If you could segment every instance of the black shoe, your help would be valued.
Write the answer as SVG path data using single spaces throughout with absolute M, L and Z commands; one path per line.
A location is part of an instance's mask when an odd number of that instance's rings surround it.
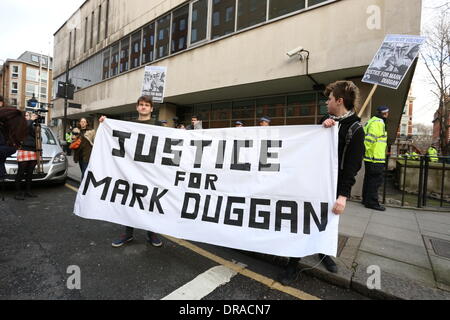
M 298 266 L 298 261 L 301 259 L 290 259 L 289 263 L 288 264 L 282 272 L 278 275 L 277 279 L 282 285 L 286 286 L 291 284 L 297 279 L 299 275 Z
M 336 264 L 330 256 L 319 254 L 319 258 L 320 258 L 322 263 L 326 268 L 329 272 L 333 273 L 337 273 L 338 272 L 338 268 Z
M 379 211 L 386 211 L 386 208 L 384 206 L 380 205 L 367 205 L 364 207 L 371 209 Z

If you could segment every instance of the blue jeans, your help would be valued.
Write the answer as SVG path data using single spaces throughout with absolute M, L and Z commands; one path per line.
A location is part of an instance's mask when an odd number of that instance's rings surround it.
M 84 176 L 84 174 L 88 166 L 88 162 L 86 162 L 80 161 L 79 164 L 82 176 L 81 175 L 81 180 L 83 180 Z

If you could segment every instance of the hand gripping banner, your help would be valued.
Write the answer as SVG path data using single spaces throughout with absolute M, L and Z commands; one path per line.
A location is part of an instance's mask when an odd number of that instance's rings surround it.
M 198 130 L 182 130 L 107 119 L 99 127 L 90 161 L 77 195 L 74 212 L 80 217 L 111 222 L 167 235 L 178 238 L 238 249 L 282 256 L 301 257 L 317 253 L 336 256 L 337 250 L 339 218 L 331 212 L 336 198 L 338 159 L 337 147 L 338 143 L 337 127 L 326 129 L 321 126 L 254 127 Z

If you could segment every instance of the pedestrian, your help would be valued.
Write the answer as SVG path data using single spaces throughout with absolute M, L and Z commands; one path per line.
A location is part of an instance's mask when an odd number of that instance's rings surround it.
M 438 156 L 438 152 L 435 145 L 433 144 L 432 144 L 427 151 L 427 154 L 429 158 L 430 162 L 435 163 L 437 163 L 439 161 Z
M 179 123 L 177 126 L 177 129 L 186 129 L 185 125 L 183 123 Z
M 359 97 L 359 90 L 353 82 L 349 81 L 337 81 L 327 86 L 324 94 L 328 97 L 327 105 L 328 109 L 328 114 L 322 120 L 323 126 L 327 129 L 339 124 L 338 153 L 338 166 L 337 199 L 333 207 L 332 212 L 337 215 L 342 215 L 345 211 L 347 200 L 351 195 L 351 190 L 356 181 L 356 176 L 361 167 L 364 154 L 364 131 L 360 123 L 360 119 L 355 113 L 355 107 Z M 290 258 L 287 266 L 279 278 L 282 284 L 288 284 L 297 278 L 298 274 L 297 268 L 300 258 Z M 319 254 L 319 258 L 329 272 L 336 273 L 338 269 L 336 264 L 331 257 L 323 254 Z
M 167 127 L 168 127 L 168 121 L 166 120 L 160 120 L 162 126 Z
M 89 121 L 85 118 L 80 118 L 78 126 L 79 132 L 79 136 L 77 137 L 77 141 L 76 145 L 74 140 L 71 145 L 71 149 L 74 150 L 74 154 L 73 159 L 75 163 L 79 163 L 80 168 L 82 176 L 81 179 L 83 180 L 85 172 L 88 166 L 90 157 L 91 155 L 96 133 L 95 129 L 89 129 Z M 79 145 L 76 147 L 77 143 Z M 71 132 L 74 133 L 74 131 Z
M 235 127 L 244 127 L 244 123 L 240 121 L 236 121 L 235 123 Z
M 24 140 L 23 140 L 17 153 L 18 171 L 15 180 L 16 194 L 14 198 L 17 200 L 25 200 L 25 198 L 34 198 L 38 196 L 31 192 L 31 186 L 33 173 L 36 166 L 39 155 L 37 151 L 37 142 L 36 130 L 40 130 L 40 127 L 37 123 L 38 116 L 34 113 L 26 112 L 25 117 L 27 125 L 27 134 Z M 22 180 L 25 180 L 25 191 L 22 191 L 21 186 Z
M 27 124 L 25 119 L 23 113 L 15 108 L 8 108 L 0 108 L 0 179 L 2 198 L 4 193 L 4 180 L 6 173 L 5 162 L 8 157 L 15 153 L 20 144 L 25 138 L 27 135 Z
M 367 208 L 379 211 L 384 211 L 387 209 L 379 203 L 378 194 L 378 190 L 382 184 L 384 179 L 384 174 L 386 159 L 387 140 L 386 123 L 389 113 L 389 108 L 386 106 L 377 107 L 377 114 L 371 118 L 364 128 L 365 134 L 365 147 L 366 149 L 364 158 L 365 172 L 362 195 L 362 204 Z
M 260 118 L 259 122 L 259 126 L 270 126 L 271 120 L 271 119 L 267 117 L 264 117 Z
M 199 116 L 195 115 L 194 114 L 191 118 L 191 124 L 185 129 L 190 130 L 198 130 L 203 129 L 202 126 L 202 122 Z
M 134 122 L 138 123 L 151 125 L 162 126 L 161 121 L 155 121 L 151 116 L 154 108 L 151 96 L 141 96 L 137 102 L 136 109 L 139 115 L 138 119 Z M 125 234 L 121 235 L 120 238 L 112 242 L 112 246 L 117 248 L 122 246 L 127 243 L 132 241 L 134 238 L 134 228 L 127 226 L 125 228 Z M 153 246 L 158 247 L 162 247 L 162 242 L 160 238 L 156 233 L 147 230 L 147 239 Z M 106 118 L 106 116 L 102 116 L 99 120 L 101 124 Z

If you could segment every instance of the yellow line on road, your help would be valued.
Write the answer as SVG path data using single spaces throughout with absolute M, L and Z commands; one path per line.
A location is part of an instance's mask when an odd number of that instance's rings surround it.
M 274 280 L 257 273 L 250 270 L 246 269 L 246 267 L 232 262 L 222 258 L 195 245 L 189 242 L 184 240 L 178 239 L 165 235 L 164 237 L 169 240 L 194 252 L 219 264 L 229 268 L 246 277 L 263 284 L 271 289 L 277 290 L 284 293 L 288 294 L 301 300 L 321 300 L 320 298 L 313 296 L 302 291 L 291 287 L 285 286 Z M 68 184 L 64 186 L 78 193 L 78 189 Z

